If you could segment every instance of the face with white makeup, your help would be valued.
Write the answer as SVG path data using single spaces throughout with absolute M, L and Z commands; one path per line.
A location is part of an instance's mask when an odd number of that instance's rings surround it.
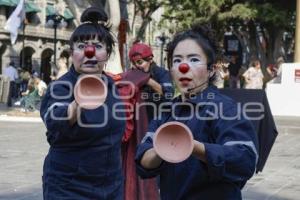
M 97 13 L 93 13 L 93 18 L 89 19 L 85 19 L 84 23 L 77 27 L 73 33 L 70 39 L 70 44 L 73 64 L 76 71 L 81 74 L 98 74 L 102 73 L 105 66 L 112 52 L 114 45 L 114 38 L 108 27 L 104 24 L 99 22 L 98 18 L 95 18 Z
M 204 90 L 212 82 L 213 76 L 212 78 L 213 73 L 211 67 L 214 62 L 215 58 L 215 52 L 212 44 L 208 38 L 198 30 L 191 29 L 184 32 L 181 32 L 175 35 L 173 39 L 168 46 L 168 64 L 173 79 L 178 89 L 182 95 L 186 96 L 189 94 L 196 94 Z
M 102 73 L 108 59 L 108 55 L 107 48 L 106 44 L 104 42 L 100 42 L 98 39 L 94 38 L 95 39 L 91 39 L 84 41 L 78 41 L 73 43 L 73 45 L 72 58 L 75 70 L 79 73 L 84 74 L 93 74 L 98 73 L 98 74 Z
M 206 88 L 208 84 L 209 72 L 207 69 L 207 57 L 202 48 L 192 39 L 187 39 L 180 41 L 177 45 L 174 50 L 172 62 L 172 66 L 171 71 L 172 77 L 181 93 L 186 93 L 191 92 L 196 93 Z

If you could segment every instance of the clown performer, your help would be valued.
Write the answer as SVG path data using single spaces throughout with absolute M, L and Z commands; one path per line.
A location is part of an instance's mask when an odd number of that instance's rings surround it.
M 170 101 L 173 97 L 174 91 L 170 75 L 168 71 L 162 67 L 160 67 L 154 62 L 153 57 L 152 49 L 148 45 L 141 43 L 135 43 L 130 49 L 129 53 L 129 57 L 133 65 L 133 69 L 137 69 L 145 72 L 149 74 L 150 78 L 146 84 L 141 88 L 142 92 L 142 98 L 145 102 L 149 102 L 151 104 L 146 106 L 147 112 L 148 121 L 150 122 L 153 118 L 156 118 L 159 112 L 158 108 L 161 103 L 166 101 Z
M 250 121 L 246 120 L 244 116 L 235 117 L 240 114 L 237 110 L 237 103 L 231 99 L 219 93 L 218 89 L 212 85 L 214 74 L 213 76 L 212 67 L 215 60 L 215 52 L 216 48 L 213 33 L 208 26 L 196 26 L 189 30 L 176 34 L 168 46 L 168 64 L 171 69 L 171 75 L 177 86 L 180 91 L 181 95 L 175 98 L 170 108 L 170 112 L 165 112 L 161 119 L 153 120 L 149 126 L 147 133 L 138 147 L 136 157 L 137 169 L 140 176 L 144 178 L 149 178 L 160 175 L 160 195 L 162 200 L 197 199 L 220 199 L 224 200 L 241 199 L 241 189 L 254 173 L 257 160 L 258 159 L 256 134 Z M 155 132 L 163 124 L 174 121 L 183 123 L 189 128 L 193 137 L 191 154 L 188 158 L 181 162 L 171 162 L 163 160 L 158 154 L 156 148 L 153 148 L 153 142 L 156 137 Z M 176 135 L 176 128 L 170 135 Z
M 43 195 L 45 200 L 70 199 L 90 200 L 93 199 L 103 199 L 122 200 L 124 187 L 121 163 L 121 141 L 125 128 L 125 121 L 117 118 L 113 115 L 114 105 L 122 102 L 119 96 L 113 80 L 103 71 L 107 61 L 113 50 L 114 44 L 113 36 L 107 23 L 108 18 L 104 11 L 98 8 L 91 7 L 85 10 L 81 17 L 81 23 L 74 31 L 70 39 L 70 43 L 72 58 L 72 65 L 69 71 L 50 85 L 42 102 L 40 114 L 46 126 L 47 130 L 46 135 L 50 148 L 44 162 L 43 175 Z M 107 96 L 103 105 L 93 109 L 87 109 L 83 108 L 75 101 L 73 91 L 76 83 L 81 76 L 89 74 L 100 77 L 106 85 L 107 91 Z M 119 117 L 126 116 L 120 112 Z
M 126 120 L 126 127 L 122 142 L 122 161 L 125 178 L 125 188 L 124 195 L 126 200 L 137 200 L 158 199 L 159 197 L 157 183 L 155 179 L 142 180 L 136 173 L 136 169 L 134 159 L 137 145 L 141 140 L 143 138 L 148 126 L 148 122 L 159 115 L 160 110 L 164 110 L 159 106 L 164 102 L 172 101 L 174 91 L 169 71 L 161 67 L 157 66 L 153 59 L 153 54 L 151 49 L 148 45 L 141 43 L 134 43 L 129 52 L 129 57 L 133 65 L 133 67 L 127 71 L 119 75 L 121 81 L 128 81 L 132 83 L 136 89 L 133 97 L 125 101 L 126 105 L 130 105 L 127 110 L 131 110 L 132 112 L 126 114 L 129 116 L 134 114 L 134 118 Z M 122 84 L 119 88 L 119 94 L 126 96 L 130 96 L 130 87 L 126 86 L 126 84 Z
M 169 71 L 159 66 L 154 62 L 152 49 L 147 45 L 139 42 L 133 44 L 129 52 L 129 57 L 133 66 L 126 72 L 121 74 L 122 80 L 126 80 L 131 82 L 138 88 L 133 98 L 130 99 L 128 103 L 134 107 L 133 113 L 135 114 L 134 119 L 130 120 L 126 120 L 126 129 L 123 137 L 122 150 L 123 167 L 125 178 L 125 199 L 132 200 L 137 199 L 142 200 L 153 199 L 157 199 L 159 195 L 158 192 L 158 188 L 155 179 L 141 180 L 136 173 L 136 170 L 134 162 L 134 157 L 137 144 L 141 141 L 148 127 L 148 123 L 154 118 L 157 118 L 161 109 L 161 103 L 171 101 L 174 95 L 174 91 Z M 120 94 L 127 93 L 125 86 L 120 89 Z

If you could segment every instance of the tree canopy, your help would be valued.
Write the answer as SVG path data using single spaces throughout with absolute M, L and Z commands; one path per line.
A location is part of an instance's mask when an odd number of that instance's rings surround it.
M 217 34 L 217 40 L 222 41 L 226 27 L 232 27 L 234 31 L 240 38 L 244 37 L 244 41 L 247 41 L 250 56 L 256 56 L 269 62 L 275 60 L 277 56 L 287 53 L 293 42 L 290 38 L 293 37 L 295 29 L 296 0 L 278 0 L 274 1 L 270 0 L 164 0 L 132 0 L 135 6 L 135 14 L 139 14 L 142 18 L 142 24 L 137 35 L 137 39 L 143 38 L 147 26 L 151 20 L 151 16 L 159 7 L 164 6 L 163 20 L 158 25 L 167 29 L 172 33 L 185 29 L 196 23 L 204 23 L 208 24 L 214 29 Z
M 217 34 L 218 40 L 222 40 L 223 35 L 226 27 L 230 26 L 234 28 L 236 34 L 247 33 L 248 39 L 252 45 L 250 48 L 253 54 L 266 60 L 271 61 L 281 54 L 287 52 L 278 52 L 282 37 L 286 34 L 287 35 L 293 36 L 295 28 L 296 0 L 285 1 L 281 0 L 274 1 L 268 0 L 175 0 L 165 6 L 165 11 L 160 26 L 168 27 L 171 32 L 176 32 L 181 29 L 185 29 L 196 23 L 203 23 L 210 24 Z M 257 47 L 257 38 L 262 37 L 264 38 L 266 46 Z

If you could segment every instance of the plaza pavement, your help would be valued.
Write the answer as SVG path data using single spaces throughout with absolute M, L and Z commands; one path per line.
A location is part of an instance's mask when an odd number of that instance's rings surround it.
M 45 128 L 39 117 L 23 114 L 17 117 L 0 113 L 0 200 L 42 200 L 41 180 L 43 160 L 47 152 L 48 148 L 45 135 Z M 283 117 L 275 119 L 279 133 L 263 172 L 254 175 L 248 182 L 243 190 L 243 199 L 248 200 L 296 200 L 300 199 L 300 125 L 300 118 L 294 118 Z

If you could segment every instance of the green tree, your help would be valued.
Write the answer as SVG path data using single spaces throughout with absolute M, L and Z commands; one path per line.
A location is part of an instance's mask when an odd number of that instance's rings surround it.
M 160 7 L 167 5 L 168 5 L 168 1 L 162 0 L 132 0 L 127 3 L 132 3 L 134 4 L 134 8 L 133 25 L 135 22 L 136 16 L 138 15 L 141 17 L 142 21 L 141 25 L 138 30 L 136 36 L 135 40 L 142 40 L 144 39 L 147 26 L 151 21 L 152 19 L 151 17 L 154 12 Z
M 179 0 L 167 5 L 165 8 L 164 19 L 161 21 L 160 26 L 169 26 L 170 31 L 173 32 L 190 27 L 193 23 L 209 23 L 217 34 L 217 40 L 222 41 L 225 28 L 233 25 L 235 33 L 241 38 L 248 40 L 250 58 L 252 56 L 258 56 L 263 59 L 263 62 L 272 62 L 279 55 L 285 53 L 280 51 L 284 46 L 290 46 L 290 44 L 283 44 L 283 35 L 288 33 L 289 36 L 294 35 L 294 31 L 295 27 L 294 23 L 295 15 L 295 0 L 286 1 L 282 0 L 273 1 L 269 0 L 186 0 Z M 294 41 L 290 40 L 291 44 Z

